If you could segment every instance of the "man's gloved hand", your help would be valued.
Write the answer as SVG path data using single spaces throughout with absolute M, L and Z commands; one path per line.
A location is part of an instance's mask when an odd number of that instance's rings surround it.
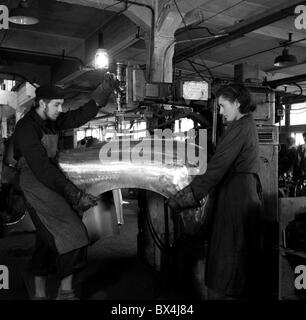
M 166 202 L 169 207 L 176 213 L 177 213 L 187 208 L 195 208 L 200 206 L 200 202 L 195 199 L 193 192 L 190 186 L 188 186 L 178 192 L 174 195 L 169 198 Z
M 90 208 L 97 205 L 98 201 L 98 198 L 93 196 L 90 194 L 84 192 L 73 184 L 73 183 L 69 181 L 66 185 L 64 191 L 66 200 L 67 200 L 74 210 L 78 212 L 78 214 L 82 215 L 82 213 L 86 211 Z
M 100 107 L 104 107 L 106 105 L 110 95 L 114 92 L 114 90 L 119 88 L 120 83 L 115 74 L 111 73 L 106 73 L 102 82 L 95 90 L 91 95 L 92 99 L 94 99 L 96 102 Z

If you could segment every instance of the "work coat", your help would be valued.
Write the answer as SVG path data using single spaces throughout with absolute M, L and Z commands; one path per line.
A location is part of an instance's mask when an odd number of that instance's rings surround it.
M 260 249 L 260 221 L 262 209 L 261 194 L 261 185 L 258 177 L 259 169 L 259 156 L 258 137 L 255 123 L 251 114 L 247 114 L 238 120 L 232 122 L 218 144 L 216 152 L 208 164 L 206 173 L 195 178 L 191 183 L 191 187 L 197 200 L 201 199 L 213 190 L 215 197 L 212 214 L 212 228 L 209 243 L 206 271 L 206 283 L 209 288 L 224 295 L 237 296 L 245 296 L 251 287 L 252 280 L 258 271 L 256 265 Z

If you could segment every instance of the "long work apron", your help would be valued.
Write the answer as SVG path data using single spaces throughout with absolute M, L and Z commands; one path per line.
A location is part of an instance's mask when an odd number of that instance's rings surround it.
M 258 278 L 261 243 L 261 227 L 262 201 L 262 189 L 260 180 L 257 174 L 244 172 L 245 173 L 232 173 L 217 187 L 214 211 L 214 216 L 213 227 L 209 245 L 206 275 L 206 282 L 208 287 L 213 290 L 222 294 L 232 296 L 245 296 L 250 295 L 252 291 L 257 290 L 258 282 Z
M 23 157 L 18 161 L 18 167 L 20 171 L 20 186 L 24 193 L 26 199 L 31 206 L 35 211 L 36 214 L 53 237 L 56 248 L 60 255 L 85 246 L 89 244 L 89 241 L 87 231 L 81 219 L 62 196 L 50 189 L 40 182 L 37 179 Z M 41 141 L 48 154 L 48 158 L 53 158 L 57 155 L 58 134 L 45 134 Z

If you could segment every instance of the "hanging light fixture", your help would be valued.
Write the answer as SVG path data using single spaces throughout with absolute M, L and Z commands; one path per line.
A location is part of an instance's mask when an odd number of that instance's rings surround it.
M 103 39 L 103 35 L 100 31 L 99 36 L 99 43 L 98 48 L 96 51 L 94 59 L 94 68 L 97 69 L 108 69 L 109 67 L 109 57 L 107 51 L 103 48 L 104 46 Z
M 29 7 L 29 4 L 27 0 L 21 0 L 17 8 L 11 10 L 9 18 L 9 22 L 21 25 L 32 25 L 36 24 L 40 21 L 39 20 L 37 16 L 33 10 Z
M 289 33 L 289 38 L 288 42 L 282 44 L 285 44 L 285 46 L 283 50 L 281 55 L 276 57 L 274 62 L 274 66 L 277 67 L 286 67 L 291 66 L 297 64 L 297 58 L 295 55 L 289 54 L 289 46 L 292 41 L 292 33 Z
M 289 54 L 289 52 L 288 48 L 284 48 L 281 55 L 276 57 L 274 62 L 274 66 L 279 67 L 285 67 L 297 64 L 297 59 L 295 55 Z

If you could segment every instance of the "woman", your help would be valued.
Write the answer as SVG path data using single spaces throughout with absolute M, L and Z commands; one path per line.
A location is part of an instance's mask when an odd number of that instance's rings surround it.
M 197 206 L 200 200 L 207 195 L 214 188 L 216 196 L 213 208 L 213 219 L 212 232 L 209 243 L 206 271 L 206 283 L 209 290 L 211 299 L 242 299 L 250 296 L 254 291 L 258 271 L 257 266 L 259 261 L 260 239 L 261 187 L 258 175 L 259 171 L 259 153 L 257 132 L 255 123 L 251 113 L 256 109 L 251 103 L 250 93 L 244 86 L 235 84 L 220 88 L 217 95 L 220 112 L 229 123 L 227 130 L 217 146 L 216 152 L 208 164 L 206 173 L 198 176 L 185 188 L 170 198 L 168 203 L 177 213 L 184 208 Z

